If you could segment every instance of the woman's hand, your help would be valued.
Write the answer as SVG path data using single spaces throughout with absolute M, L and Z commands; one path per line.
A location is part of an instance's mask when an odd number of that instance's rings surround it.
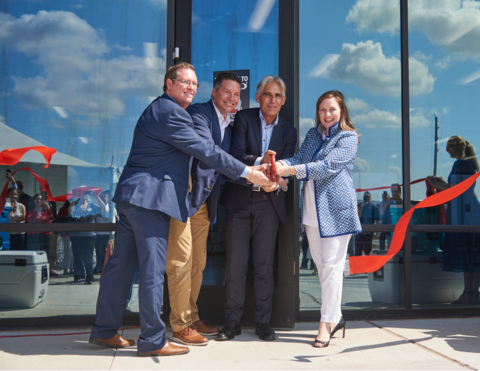
M 292 175 L 296 175 L 295 167 L 293 166 L 285 166 L 281 163 L 283 162 L 276 161 L 278 162 L 275 162 L 276 169 L 279 176 Z

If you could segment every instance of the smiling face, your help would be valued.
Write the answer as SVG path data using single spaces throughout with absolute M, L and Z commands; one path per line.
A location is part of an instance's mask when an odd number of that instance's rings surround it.
M 167 79 L 166 86 L 167 84 L 167 89 L 166 93 L 170 95 L 181 107 L 185 109 L 192 101 L 195 95 L 197 90 L 196 86 L 197 82 L 197 78 L 195 73 L 192 69 L 186 68 L 181 68 L 177 70 L 177 75 L 174 82 L 172 79 Z M 195 85 L 191 84 L 188 85 L 181 81 L 185 81 L 195 83 Z
M 260 108 L 263 115 L 267 123 L 273 123 L 275 120 L 281 108 L 284 104 L 286 100 L 286 96 L 283 94 L 282 87 L 278 83 L 271 81 L 265 87 L 261 95 L 256 92 L 256 101 L 260 104 Z
M 336 99 L 332 97 L 328 98 L 325 98 L 320 104 L 318 109 L 318 113 L 320 121 L 326 130 L 326 134 L 328 134 L 328 129 L 340 121 L 341 116 L 342 112 L 340 107 Z
M 224 117 L 229 113 L 231 113 L 237 106 L 240 98 L 241 88 L 239 83 L 235 81 L 231 80 L 224 80 L 221 86 L 217 91 L 214 87 L 212 90 L 212 99 L 216 107 Z
M 15 203 L 18 197 L 18 191 L 15 189 L 11 191 L 8 195 L 9 198 L 12 204 Z

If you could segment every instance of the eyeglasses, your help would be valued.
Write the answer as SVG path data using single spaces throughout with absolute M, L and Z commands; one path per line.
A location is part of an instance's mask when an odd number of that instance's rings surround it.
M 177 81 L 187 86 L 191 86 L 195 89 L 197 89 L 201 86 L 198 83 L 187 80 L 174 79 L 170 79 L 173 81 Z

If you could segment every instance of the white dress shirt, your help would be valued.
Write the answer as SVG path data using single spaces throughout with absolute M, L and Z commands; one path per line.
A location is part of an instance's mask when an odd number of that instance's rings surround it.
M 230 123 L 230 115 L 227 113 L 226 117 L 223 117 L 223 116 L 217 108 L 214 102 L 212 101 L 213 104 L 217 115 L 220 126 L 221 134 L 221 139 L 223 143 L 224 133 L 225 135 L 225 130 L 228 126 Z
M 278 124 L 278 114 L 273 124 L 269 125 L 267 125 L 266 121 L 262 113 L 261 108 L 259 111 L 259 116 L 261 121 L 262 129 L 262 156 L 257 158 L 255 162 L 255 165 L 260 165 L 261 160 L 267 151 L 269 147 L 269 145 L 273 132 L 274 127 Z

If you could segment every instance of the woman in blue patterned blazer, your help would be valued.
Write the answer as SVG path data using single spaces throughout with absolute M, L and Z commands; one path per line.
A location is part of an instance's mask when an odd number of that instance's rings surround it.
M 319 278 L 322 290 L 321 320 L 314 346 L 322 348 L 328 346 L 331 338 L 340 328 L 345 336 L 345 324 L 341 312 L 341 303 L 343 280 L 343 272 L 350 235 L 362 232 L 358 215 L 356 194 L 351 174 L 358 147 L 359 135 L 350 119 L 343 95 L 340 91 L 328 91 L 319 98 L 316 105 L 316 127 L 309 130 L 298 153 L 293 157 L 276 163 L 279 176 L 296 175 L 298 179 L 305 181 L 302 191 L 303 208 L 302 223 L 305 228 L 309 242 L 311 254 L 319 272 Z

